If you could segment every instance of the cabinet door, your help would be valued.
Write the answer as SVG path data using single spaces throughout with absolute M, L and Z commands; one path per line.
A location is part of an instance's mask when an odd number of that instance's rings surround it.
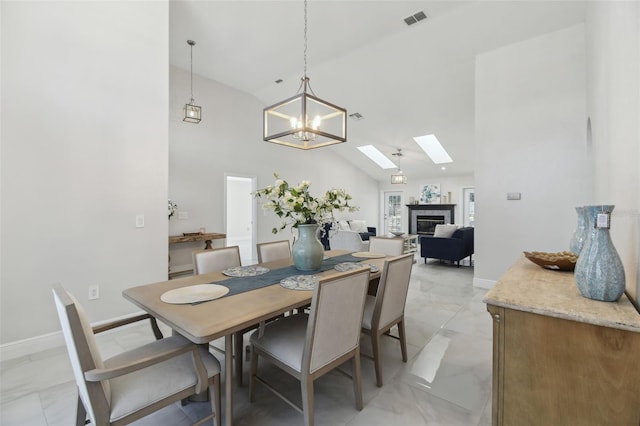
M 640 425 L 640 371 L 638 364 L 640 349 L 640 334 L 627 331 L 519 311 L 492 307 L 490 311 L 494 318 L 494 404 L 493 423 L 497 425 L 610 425 Z

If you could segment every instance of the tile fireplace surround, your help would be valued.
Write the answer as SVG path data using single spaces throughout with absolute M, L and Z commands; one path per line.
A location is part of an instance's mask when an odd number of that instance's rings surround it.
M 448 223 L 453 224 L 455 219 L 455 204 L 410 204 L 405 206 L 407 206 L 409 210 L 408 221 L 409 219 L 408 230 L 408 234 L 417 234 L 417 220 L 418 216 L 444 216 L 444 223 Z

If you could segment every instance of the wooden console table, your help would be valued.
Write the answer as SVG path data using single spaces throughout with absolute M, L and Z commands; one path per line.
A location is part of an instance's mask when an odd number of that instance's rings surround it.
M 169 245 L 173 244 L 182 243 L 202 241 L 206 242 L 205 243 L 205 249 L 212 249 L 211 241 L 215 239 L 225 239 L 227 234 L 217 233 L 204 233 L 202 234 L 174 236 L 169 236 L 168 241 Z
M 226 239 L 226 234 L 220 233 L 200 233 L 198 234 L 189 235 L 169 236 L 168 241 L 169 245 L 183 243 L 188 243 L 192 242 L 205 241 L 205 249 L 212 249 L 212 240 L 221 239 Z M 194 270 L 187 270 L 174 273 L 171 272 L 170 263 L 171 258 L 169 254 L 168 259 L 168 275 L 170 279 L 177 274 L 190 273 Z
M 640 314 L 624 294 L 618 302 L 601 302 L 582 297 L 577 288 L 573 273 L 545 270 L 522 257 L 504 275 L 483 300 L 493 319 L 493 358 L 492 425 L 640 425 Z

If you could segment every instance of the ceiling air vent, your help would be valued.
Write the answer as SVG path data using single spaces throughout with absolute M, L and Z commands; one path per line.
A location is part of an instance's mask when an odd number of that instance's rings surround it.
M 422 11 L 420 11 L 404 19 L 404 22 L 409 26 L 414 24 L 422 20 L 426 19 L 426 14 Z
M 361 114 L 357 112 L 354 113 L 350 114 L 349 113 L 349 117 L 355 120 L 360 120 L 364 119 L 364 116 Z

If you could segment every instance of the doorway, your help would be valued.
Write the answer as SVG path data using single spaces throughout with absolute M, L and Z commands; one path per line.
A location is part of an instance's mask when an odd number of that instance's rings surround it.
M 256 263 L 257 256 L 255 251 L 256 231 L 255 227 L 256 205 L 255 199 L 252 194 L 256 189 L 257 178 L 254 176 L 245 176 L 225 174 L 225 200 L 226 246 L 232 246 L 236 245 L 239 246 L 242 264 L 245 265 Z
M 467 227 L 471 226 L 472 227 L 474 226 L 475 218 L 475 191 L 474 187 L 465 187 L 462 189 L 463 209 L 463 226 Z
M 383 218 L 382 222 L 383 226 L 383 232 L 379 235 L 386 235 L 393 231 L 399 231 L 403 229 L 402 223 L 403 201 L 403 191 L 384 191 L 384 195 Z

